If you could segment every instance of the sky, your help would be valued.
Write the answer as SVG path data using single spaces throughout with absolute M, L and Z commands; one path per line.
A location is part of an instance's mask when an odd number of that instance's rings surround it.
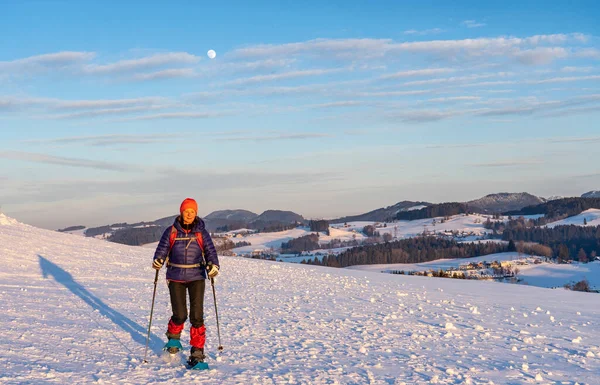
M 402 2 L 388 1 L 222 2 L 210 4 L 182 1 L 168 3 L 47 1 L 43 2 L 0 0 L 0 137 L 0 205 L 3 212 L 26 223 L 52 229 L 75 225 L 93 226 L 155 219 L 176 214 L 183 198 L 196 198 L 201 216 L 220 209 L 246 209 L 258 213 L 268 209 L 292 210 L 308 218 L 328 218 L 365 212 L 404 200 L 439 202 L 471 200 L 495 192 L 527 192 L 541 196 L 577 196 L 600 187 L 600 162 L 593 161 L 600 141 L 600 71 L 599 6 L 592 1 L 563 2 L 559 1 L 448 2 L 440 1 Z M 211 48 L 217 55 L 213 60 L 206 56 Z

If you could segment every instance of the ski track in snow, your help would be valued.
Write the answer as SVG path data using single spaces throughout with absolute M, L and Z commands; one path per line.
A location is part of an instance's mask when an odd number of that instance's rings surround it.
M 208 285 L 204 303 L 210 371 L 189 371 L 181 365 L 185 357 L 176 357 L 174 363 L 165 363 L 161 349 L 166 339 L 164 334 L 170 311 L 163 269 L 158 284 L 147 365 L 143 360 L 155 272 L 150 268 L 153 251 L 39 229 L 4 219 L 0 224 L 0 255 L 4 266 L 0 274 L 0 363 L 0 384 L 397 384 L 600 384 L 600 308 L 599 295 L 496 283 L 403 276 L 221 256 L 222 268 L 216 286 L 223 350 L 219 353 L 212 291 Z M 188 322 L 181 339 L 187 356 L 189 347 Z

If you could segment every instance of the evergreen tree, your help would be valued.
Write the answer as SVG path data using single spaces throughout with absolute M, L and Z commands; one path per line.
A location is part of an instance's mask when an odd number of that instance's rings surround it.
M 570 260 L 570 255 L 568 247 L 564 244 L 561 244 L 559 247 L 558 259 L 558 263 L 564 263 L 569 260 Z
M 513 252 L 517 251 L 516 247 L 515 242 L 511 239 L 508 244 L 507 252 Z

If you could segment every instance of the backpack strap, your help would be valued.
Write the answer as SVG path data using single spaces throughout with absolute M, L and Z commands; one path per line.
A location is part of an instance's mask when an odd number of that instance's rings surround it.
M 177 230 L 175 226 L 173 225 L 171 229 L 169 240 L 170 244 L 170 250 L 171 250 L 177 237 Z M 198 244 L 203 254 L 204 254 L 204 243 L 203 239 L 202 234 L 201 232 L 196 232 L 195 235 Z
M 171 250 L 173 246 L 176 238 L 177 236 L 177 230 L 174 225 L 173 225 L 171 229 L 170 238 L 169 237 L 170 244 L 170 248 Z
M 195 235 L 196 235 L 196 239 L 200 248 L 200 249 L 204 255 L 204 243 L 203 239 L 202 234 L 201 232 L 196 232 Z

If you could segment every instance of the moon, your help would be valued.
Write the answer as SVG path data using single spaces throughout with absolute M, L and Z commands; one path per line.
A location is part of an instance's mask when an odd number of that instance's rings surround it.
M 207 52 L 207 56 L 211 59 L 214 59 L 216 56 L 216 52 L 212 49 Z

